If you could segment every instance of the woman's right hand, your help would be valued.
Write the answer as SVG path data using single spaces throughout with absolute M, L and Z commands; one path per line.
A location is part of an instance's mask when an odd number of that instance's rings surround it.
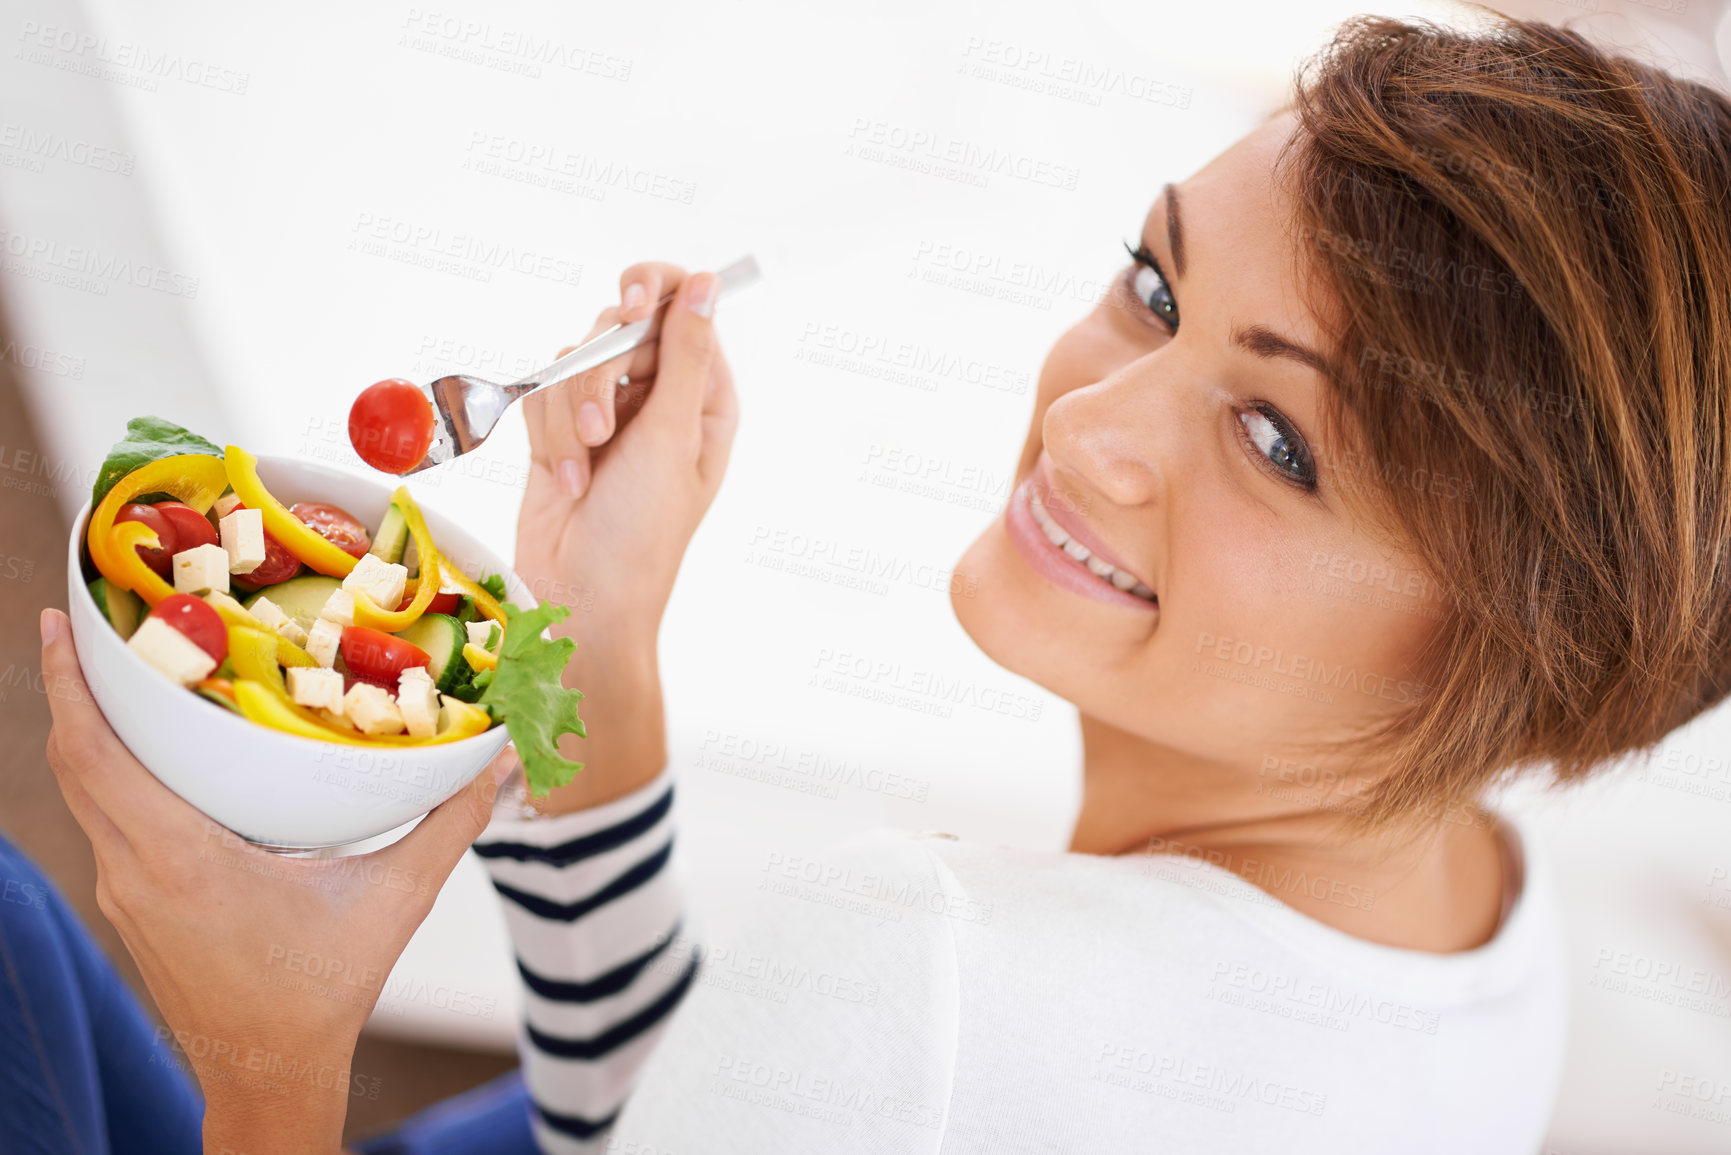
M 554 813 L 597 805 L 644 785 L 667 761 L 656 652 L 659 627 L 686 547 L 719 488 L 737 425 L 739 400 L 711 318 L 719 281 L 713 273 L 690 274 L 671 264 L 649 262 L 627 268 L 620 280 L 622 304 L 603 310 L 590 333 L 649 316 L 662 293 L 676 289 L 658 340 L 524 400 L 532 465 L 519 519 L 515 568 L 539 600 L 571 605 L 573 613 L 553 631 L 575 639 L 579 647 L 566 671 L 566 684 L 581 689 L 588 739 L 565 738 L 566 754 L 586 763 L 576 781 L 539 803 Z M 627 397 L 617 387 L 620 374 L 629 374 Z

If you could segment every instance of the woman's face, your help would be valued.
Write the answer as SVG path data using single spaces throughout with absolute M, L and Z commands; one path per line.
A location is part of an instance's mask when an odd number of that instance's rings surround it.
M 1322 374 L 1279 343 L 1325 352 L 1300 287 L 1287 199 L 1271 180 L 1275 153 L 1297 122 L 1285 113 L 1261 126 L 1155 201 L 1139 233 L 1144 251 L 1097 307 L 1057 341 L 1043 365 L 1030 434 L 1007 509 L 970 547 L 955 569 L 980 578 L 971 596 L 951 596 L 961 626 L 992 659 L 1074 703 L 1082 713 L 1184 756 L 1268 776 L 1298 739 L 1341 736 L 1368 720 L 1392 712 L 1419 692 L 1415 661 L 1447 606 L 1414 556 L 1389 549 L 1349 516 L 1338 486 L 1369 481 L 1337 447 L 1318 439 Z M 1041 501 L 1058 528 L 1130 576 L 1105 579 L 1049 541 L 1029 500 Z M 1132 577 L 1155 598 L 1137 597 Z

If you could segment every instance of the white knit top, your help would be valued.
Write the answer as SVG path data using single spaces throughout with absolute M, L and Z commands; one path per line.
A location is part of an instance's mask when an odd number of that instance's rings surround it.
M 874 832 L 819 859 L 784 859 L 766 873 L 739 941 L 695 943 L 670 862 L 673 784 L 669 771 L 640 791 L 594 810 L 534 821 L 496 819 L 476 846 L 503 898 L 528 997 L 520 1054 L 546 1152 L 672 1155 L 712 1152 L 1374 1152 L 1529 1155 L 1540 1146 L 1561 1070 L 1566 1010 L 1558 920 L 1544 865 L 1515 825 L 1506 826 L 1523 873 L 1518 896 L 1489 944 L 1446 956 L 1371 944 L 1306 917 L 1228 870 L 1170 854 L 1107 857 L 974 845 L 943 837 Z

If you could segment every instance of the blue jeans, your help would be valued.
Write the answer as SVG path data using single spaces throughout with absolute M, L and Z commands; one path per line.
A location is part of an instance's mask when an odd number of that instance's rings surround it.
M 196 1085 L 56 888 L 9 842 L 0 836 L 0 1151 L 10 1155 L 198 1155 L 204 1106 Z M 434 1106 L 404 1122 L 395 1132 L 351 1146 L 364 1155 L 535 1155 L 527 1093 L 516 1071 Z

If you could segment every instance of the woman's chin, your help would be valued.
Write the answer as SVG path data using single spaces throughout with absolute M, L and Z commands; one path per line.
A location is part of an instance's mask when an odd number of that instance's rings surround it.
M 1033 601 L 1039 594 L 1028 585 L 1037 580 L 1014 550 L 1001 516 L 986 527 L 953 566 L 956 580 L 951 583 L 950 603 L 958 623 L 980 650 L 1002 667 L 1045 686 L 1037 671 L 1052 671 L 1063 659 L 1058 637 L 1039 627 L 1039 612 Z

